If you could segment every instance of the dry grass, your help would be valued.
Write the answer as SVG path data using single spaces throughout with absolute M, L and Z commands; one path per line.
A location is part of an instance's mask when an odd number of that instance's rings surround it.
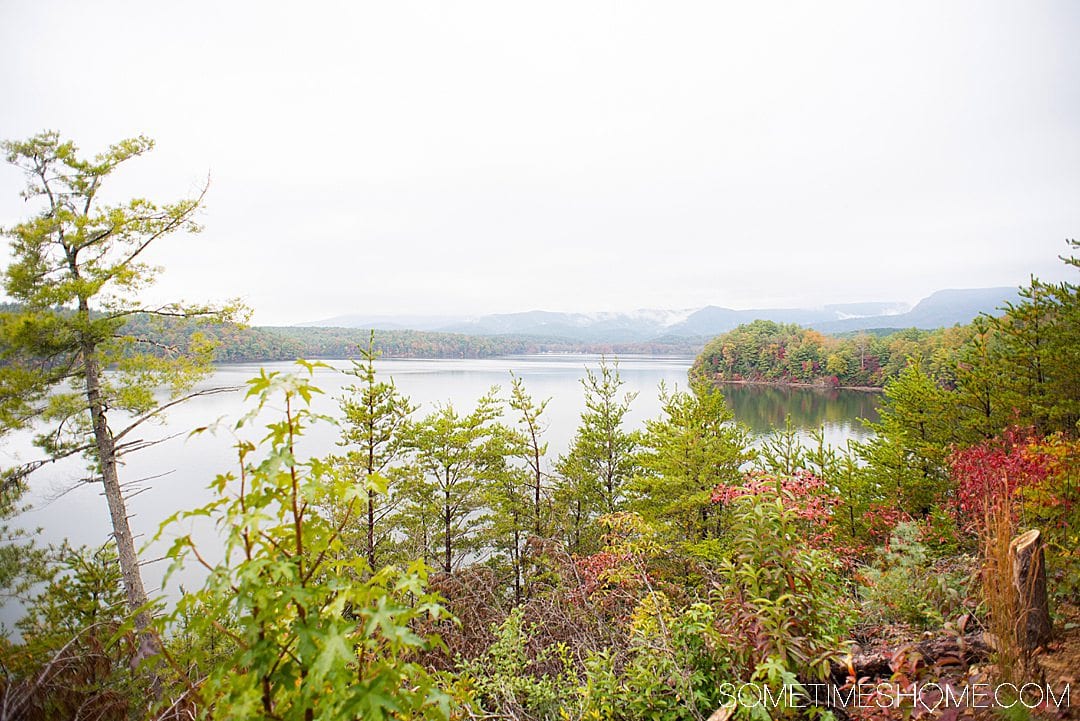
M 1020 628 L 1025 613 L 1014 583 L 1013 559 L 1010 545 L 1016 530 L 1011 507 L 1006 501 L 995 503 L 988 501 L 985 508 L 985 523 L 983 527 L 982 549 L 983 553 L 982 580 L 982 591 L 987 610 L 987 629 L 994 641 L 995 661 L 998 683 L 1014 683 L 1021 681 L 1027 670 L 1031 668 L 1031 653 L 1021 641 Z

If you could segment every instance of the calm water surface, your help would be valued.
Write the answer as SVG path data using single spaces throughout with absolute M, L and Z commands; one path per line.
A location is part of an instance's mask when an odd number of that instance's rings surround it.
M 132 455 L 120 473 L 128 485 L 131 524 L 141 543 L 148 543 L 164 518 L 178 510 L 198 507 L 213 498 L 207 487 L 216 475 L 235 468 L 233 425 L 245 409 L 242 390 L 196 399 L 172 411 L 165 426 L 147 427 L 142 436 L 148 439 L 180 434 L 175 438 Z M 537 355 L 478 360 L 422 360 L 388 359 L 376 363 L 380 375 L 392 377 L 400 390 L 421 406 L 417 416 L 430 412 L 438 403 L 449 403 L 466 412 L 493 384 L 508 389 L 511 371 L 522 377 L 534 399 L 551 398 L 546 412 L 549 455 L 552 460 L 569 445 L 583 407 L 581 380 L 587 368 L 598 368 L 599 355 Z M 857 419 L 876 417 L 877 395 L 851 391 L 730 385 L 723 388 L 737 418 L 757 433 L 767 432 L 770 426 L 783 425 L 786 414 L 804 431 L 824 425 L 828 441 L 839 444 L 866 433 Z M 78 483 L 86 474 L 79 462 L 69 462 L 39 471 L 32 480 L 29 498 L 33 506 L 17 520 L 24 528 L 40 528 L 39 540 L 55 543 L 67 538 L 73 544 L 101 545 L 109 538 L 107 507 L 98 486 Z M 627 421 L 636 428 L 659 413 L 658 384 L 685 389 L 691 358 L 631 356 L 620 359 L 619 367 L 627 392 L 638 392 Z M 337 399 L 354 379 L 338 371 L 350 367 L 349 361 L 329 361 L 331 367 L 317 370 L 315 384 L 326 392 L 313 403 L 316 411 L 337 416 Z M 160 557 L 176 535 L 191 533 L 211 557 L 217 559 L 215 532 L 207 524 L 186 523 L 172 527 L 159 542 L 149 543 L 142 555 L 148 560 Z M 265 366 L 268 370 L 295 371 L 292 363 L 220 365 L 205 387 L 240 386 Z M 314 427 L 305 438 L 303 450 L 314 456 L 334 451 L 338 430 L 326 424 Z M 4 465 L 37 457 L 29 443 L 29 434 L 9 439 L 0 449 L 0 462 Z M 201 583 L 201 573 L 187 568 L 168 583 L 170 595 L 181 584 L 190 588 Z M 144 567 L 148 590 L 157 588 L 166 569 L 160 560 Z M 217 431 L 188 437 L 189 430 L 221 419 Z M 241 431 L 243 439 L 258 439 L 257 427 Z M 9 613 L 0 613 L 0 620 L 10 622 Z
M 826 439 L 840 446 L 849 438 L 863 438 L 868 434 L 860 419 L 875 421 L 879 418 L 877 410 L 881 395 L 875 392 L 799 387 L 763 385 L 723 384 L 722 388 L 726 401 L 733 411 L 737 420 L 747 426 L 756 434 L 765 434 L 774 428 L 784 428 L 786 417 L 790 417 L 793 425 L 805 434 L 809 430 L 824 427 Z

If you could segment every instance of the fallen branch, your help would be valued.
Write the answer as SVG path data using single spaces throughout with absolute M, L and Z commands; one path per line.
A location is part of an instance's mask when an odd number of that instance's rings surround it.
M 940 667 L 955 666 L 965 667 L 988 659 L 992 650 L 990 640 L 982 631 L 963 635 L 948 635 L 894 647 L 869 650 L 858 649 L 849 657 L 833 665 L 831 679 L 833 683 L 840 684 L 847 682 L 850 678 L 861 679 L 888 679 L 894 673 L 894 666 L 913 653 L 918 653 L 926 664 Z

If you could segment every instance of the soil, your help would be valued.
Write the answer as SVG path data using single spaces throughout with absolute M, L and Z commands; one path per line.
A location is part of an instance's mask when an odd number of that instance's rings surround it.
M 1045 677 L 1045 682 L 1062 692 L 1066 684 L 1070 686 L 1071 715 L 1065 718 L 1080 718 L 1080 608 L 1073 606 L 1065 606 L 1058 609 L 1059 622 L 1055 627 L 1055 636 L 1051 643 L 1037 655 L 1036 662 Z

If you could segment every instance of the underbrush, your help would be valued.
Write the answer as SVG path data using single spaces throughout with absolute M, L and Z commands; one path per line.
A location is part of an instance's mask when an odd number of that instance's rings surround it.
M 596 620 L 595 632 L 617 640 L 613 644 L 579 642 L 573 653 L 566 643 L 550 637 L 543 618 L 532 619 L 519 608 L 492 629 L 495 641 L 483 652 L 470 659 L 458 658 L 458 670 L 469 678 L 476 712 L 518 719 L 649 719 L 702 721 L 725 703 L 724 684 L 761 683 L 776 686 L 826 680 L 841 654 L 856 611 L 839 571 L 840 563 L 828 550 L 807 547 L 802 538 L 796 497 L 779 487 L 736 497 L 731 504 L 726 558 L 698 571 L 709 582 L 703 590 L 686 597 L 664 580 L 661 572 L 671 561 L 649 543 L 649 529 L 630 513 L 609 522 L 601 572 L 586 580 L 584 594 L 570 582 L 547 592 L 571 596 L 579 609 Z M 765 709 L 740 706 L 734 713 L 741 718 L 761 718 Z M 781 706 L 769 712 L 775 716 L 792 716 L 797 710 Z
M 935 556 L 921 538 L 922 532 L 917 522 L 903 521 L 894 528 L 888 544 L 876 550 L 874 562 L 858 574 L 863 623 L 868 626 L 901 623 L 920 631 L 940 628 L 945 622 L 973 609 L 977 578 L 977 563 L 975 558 L 965 555 Z

